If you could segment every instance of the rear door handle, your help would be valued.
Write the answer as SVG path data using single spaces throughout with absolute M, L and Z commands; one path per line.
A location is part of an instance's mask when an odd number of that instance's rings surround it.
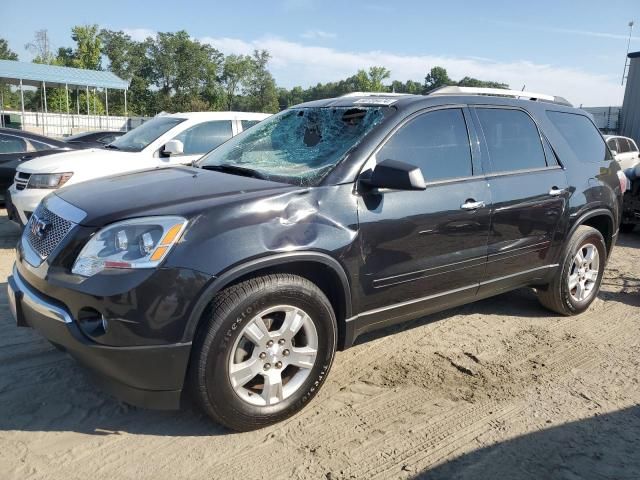
M 559 189 L 559 188 L 554 186 L 550 189 L 549 194 L 551 196 L 558 196 L 562 195 L 565 191 L 565 189 Z
M 462 204 L 460 208 L 464 210 L 476 210 L 485 207 L 485 202 L 483 201 L 474 201 L 473 199 L 469 199 L 463 204 Z

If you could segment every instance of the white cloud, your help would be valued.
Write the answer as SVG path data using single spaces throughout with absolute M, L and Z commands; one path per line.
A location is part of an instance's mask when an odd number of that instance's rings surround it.
M 149 37 L 155 37 L 157 33 L 155 30 L 144 28 L 123 28 L 122 31 L 126 34 L 130 36 L 132 40 L 141 42 L 145 40 Z
M 358 52 L 343 51 L 332 48 L 305 45 L 275 37 L 265 37 L 251 42 L 233 38 L 218 38 L 206 37 L 199 40 L 212 44 L 224 53 L 249 54 L 255 49 L 267 49 L 271 55 L 270 69 L 279 84 L 288 87 L 296 85 L 308 86 L 320 82 L 335 81 L 353 74 L 359 69 L 377 65 L 384 66 L 391 70 L 393 79 L 422 81 L 430 68 L 436 65 L 445 67 L 452 78 L 457 79 L 466 76 L 506 83 L 516 89 L 521 89 L 524 84 L 527 90 L 565 97 L 576 105 L 594 106 L 621 105 L 624 90 L 616 76 L 591 73 L 581 69 L 545 64 L 539 64 L 524 60 L 503 62 L 487 59 L 432 55 L 403 55 L 377 50 Z
M 313 30 L 308 30 L 301 35 L 302 38 L 309 39 L 321 39 L 319 40 L 328 39 L 333 39 L 337 37 L 337 34 L 331 32 L 327 32 L 322 30 L 315 30 L 311 29 Z
M 563 28 L 552 27 L 516 22 L 504 21 L 488 19 L 489 22 L 498 25 L 519 28 L 524 28 L 531 30 L 572 35 L 586 36 L 618 40 L 629 40 L 629 34 L 624 34 L 604 32 L 586 30 Z M 631 41 L 635 42 L 640 40 L 640 37 L 635 36 L 631 36 Z

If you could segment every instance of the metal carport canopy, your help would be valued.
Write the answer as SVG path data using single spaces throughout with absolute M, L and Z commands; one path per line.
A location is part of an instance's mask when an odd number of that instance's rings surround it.
M 90 70 L 7 60 L 0 60 L 0 82 L 18 85 L 25 85 L 39 87 L 44 83 L 49 87 L 88 87 L 127 90 L 129 82 L 120 78 L 111 72 Z

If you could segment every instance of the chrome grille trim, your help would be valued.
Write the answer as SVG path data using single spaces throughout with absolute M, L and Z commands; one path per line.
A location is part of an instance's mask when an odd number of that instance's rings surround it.
M 15 185 L 17 190 L 23 190 L 27 187 L 31 174 L 22 172 L 17 172 L 14 178 Z
M 76 225 L 82 221 L 86 216 L 85 212 L 63 200 L 55 194 L 51 194 L 40 203 L 26 225 L 22 235 L 22 242 L 25 258 L 30 265 L 37 267 L 59 246 Z M 32 228 L 40 219 L 49 225 L 44 233 L 39 235 L 36 228 Z
M 73 227 L 74 223 L 64 219 L 49 210 L 41 203 L 36 209 L 30 218 L 25 228 L 23 235 L 25 235 L 29 244 L 40 257 L 42 259 L 46 259 L 66 236 Z M 41 220 L 48 222 L 50 226 L 44 235 L 40 237 L 33 232 L 34 223 Z

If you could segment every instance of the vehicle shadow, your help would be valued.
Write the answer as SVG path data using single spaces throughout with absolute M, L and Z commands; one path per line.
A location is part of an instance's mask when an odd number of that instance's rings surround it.
M 33 329 L 16 327 L 9 311 L 6 291 L 7 282 L 0 282 L 0 437 L 3 431 L 68 431 L 96 435 L 116 435 L 124 432 L 135 434 L 169 436 L 203 436 L 224 435 L 234 433 L 215 423 L 200 411 L 188 396 L 184 396 L 183 408 L 178 411 L 156 411 L 133 407 L 118 401 L 92 383 L 92 374 L 78 364 L 70 356 L 54 347 Z
M 21 231 L 20 227 L 16 224 L 8 219 L 6 215 L 6 210 L 0 208 L 0 250 L 7 249 L 14 249 L 17 242 L 20 237 Z
M 561 479 L 640 479 L 640 456 L 637 451 L 640 440 L 640 406 L 629 408 L 573 422 L 531 433 L 468 453 L 429 470 L 418 473 L 412 478 L 421 480 L 506 479 L 516 480 Z

